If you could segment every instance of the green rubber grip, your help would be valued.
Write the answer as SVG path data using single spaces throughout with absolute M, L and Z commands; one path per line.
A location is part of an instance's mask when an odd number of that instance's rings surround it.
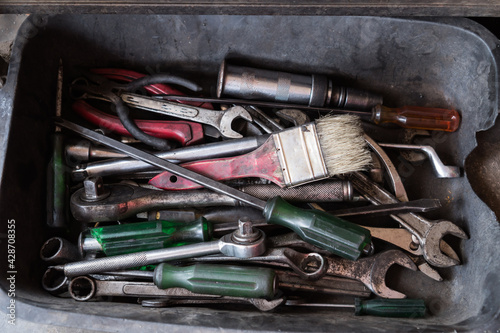
M 350 222 L 318 210 L 305 210 L 292 206 L 280 197 L 276 197 L 268 201 L 264 209 L 263 213 L 268 223 L 280 225 L 288 228 L 294 231 L 304 240 L 321 248 L 347 259 L 357 260 L 365 247 L 369 246 L 371 242 L 371 235 L 368 230 Z
M 221 265 L 203 264 L 196 264 L 191 266 L 181 267 L 174 266 L 162 263 L 158 265 L 154 272 L 154 282 L 158 288 L 163 289 L 178 287 L 185 288 L 192 292 L 203 294 L 209 294 L 225 296 L 252 298 L 262 298 L 271 299 L 275 296 L 277 280 L 274 270 L 268 268 L 258 267 L 245 267 Z
M 90 232 L 91 236 L 99 242 L 105 254 L 109 256 L 166 248 L 207 241 L 211 239 L 213 230 L 211 223 L 201 216 L 200 218 L 194 221 L 190 222 L 152 221 L 100 227 L 91 229 Z
M 363 300 L 357 298 L 355 301 L 355 315 L 370 315 L 382 317 L 414 318 L 424 317 L 426 312 L 426 307 L 423 299 L 385 299 Z

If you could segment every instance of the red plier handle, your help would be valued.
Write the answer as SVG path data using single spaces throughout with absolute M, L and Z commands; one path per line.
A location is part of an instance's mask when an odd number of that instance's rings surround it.
M 193 145 L 203 142 L 203 128 L 201 124 L 192 122 L 184 121 L 145 120 L 135 120 L 135 122 L 140 129 L 146 133 L 153 136 L 164 139 L 169 139 L 177 141 L 183 146 Z M 122 124 L 118 117 L 107 114 L 93 107 L 82 100 L 77 100 L 72 106 L 73 110 L 88 121 L 100 127 L 122 135 L 131 136 Z
M 121 81 L 128 82 L 147 76 L 144 74 L 129 70 L 124 69 L 104 68 L 95 68 L 90 71 L 96 74 L 102 75 L 109 79 Z M 183 93 L 165 84 L 155 84 L 143 87 L 149 92 L 154 95 L 164 94 L 167 95 L 184 95 Z M 213 105 L 210 103 L 193 102 L 179 101 L 175 102 L 191 105 L 208 109 L 213 109 Z

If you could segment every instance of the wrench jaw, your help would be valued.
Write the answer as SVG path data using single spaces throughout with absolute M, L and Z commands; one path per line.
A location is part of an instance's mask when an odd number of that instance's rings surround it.
M 441 240 L 445 235 L 450 234 L 462 239 L 468 239 L 467 234 L 460 228 L 451 222 L 444 220 L 440 220 L 430 227 L 423 238 L 419 240 L 422 246 L 424 258 L 432 265 L 438 267 L 449 267 L 461 264 L 460 260 L 447 256 L 441 251 L 440 244 Z
M 388 288 L 385 282 L 386 273 L 392 265 L 396 264 L 414 271 L 416 271 L 417 267 L 411 259 L 400 251 L 396 250 L 390 250 L 380 254 L 372 267 L 370 278 L 371 283 L 367 286 L 377 295 L 384 298 L 397 299 L 401 299 L 406 298 L 406 295 L 397 291 Z
M 240 118 L 250 122 L 254 121 L 252 117 L 248 111 L 242 107 L 238 106 L 234 106 L 236 107 L 229 108 L 223 115 L 220 121 L 219 129 L 223 137 L 234 139 L 238 139 L 243 137 L 241 134 L 234 131 L 231 126 L 234 120 Z

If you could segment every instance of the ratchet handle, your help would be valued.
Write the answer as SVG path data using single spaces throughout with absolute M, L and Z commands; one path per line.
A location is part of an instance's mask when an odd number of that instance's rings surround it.
M 263 213 L 268 223 L 280 225 L 288 228 L 294 231 L 305 241 L 347 259 L 356 260 L 360 257 L 363 251 L 371 245 L 371 238 L 370 231 L 357 225 L 319 210 L 304 210 L 291 205 L 280 197 L 275 197 L 267 202 Z
M 145 120 L 135 120 L 135 122 L 140 129 L 149 135 L 164 139 L 170 139 L 181 143 L 182 147 L 196 144 L 203 142 L 203 128 L 201 124 L 192 122 L 184 121 Z M 118 117 L 113 116 L 100 111 L 82 100 L 77 100 L 72 106 L 73 110 L 88 121 L 100 127 L 122 135 L 130 136 L 130 134 L 121 123 Z
M 370 315 L 382 317 L 414 318 L 424 317 L 426 312 L 426 308 L 424 300 L 420 299 L 385 299 L 363 300 L 356 298 L 355 303 L 355 315 L 359 316 L 362 315 Z
M 437 108 L 432 108 L 412 106 L 405 106 L 398 108 L 391 108 L 380 105 L 376 105 L 372 111 L 372 121 L 377 124 L 389 123 L 393 123 L 405 128 L 432 130 L 436 130 L 449 132 L 453 132 L 457 130 L 460 124 L 460 115 L 456 110 Z
M 255 177 L 264 178 L 273 182 L 281 187 L 285 186 L 281 169 L 276 153 L 272 138 L 270 138 L 260 147 L 252 152 L 240 156 L 225 158 L 197 161 L 181 164 L 181 166 L 185 168 L 218 181 L 228 180 L 249 177 Z M 202 186 L 196 183 L 175 175 L 169 172 L 163 172 L 148 181 L 150 185 L 166 190 L 187 190 L 201 188 Z
M 177 287 L 181 287 L 195 293 L 219 295 L 224 296 L 271 299 L 275 296 L 276 292 L 277 279 L 274 270 L 268 268 L 258 267 L 245 267 L 205 264 L 196 264 L 191 266 L 179 267 L 163 263 L 155 268 L 153 280 L 156 286 L 161 289 Z
M 202 217 L 191 222 L 153 221 L 116 225 L 102 227 L 90 229 L 90 233 L 91 237 L 97 240 L 101 246 L 104 253 L 109 256 L 152 250 L 201 242 L 210 240 L 213 232 L 212 224 Z

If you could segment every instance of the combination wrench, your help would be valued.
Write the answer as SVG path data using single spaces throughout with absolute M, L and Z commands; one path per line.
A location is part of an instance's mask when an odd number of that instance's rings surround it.
M 250 304 L 262 311 L 268 311 L 273 309 L 282 304 L 284 300 L 283 298 L 268 300 L 260 298 L 251 298 L 215 295 L 194 293 L 183 288 L 176 288 L 160 289 L 152 282 L 121 281 L 105 280 L 100 280 L 85 276 L 79 276 L 72 279 L 68 287 L 68 291 L 72 298 L 78 301 L 86 301 L 98 297 L 110 296 L 117 297 L 137 297 L 150 300 L 155 299 L 161 300 L 165 306 L 196 304 Z M 143 306 L 151 306 L 152 303 L 144 302 L 147 300 L 142 300 Z
M 190 258 L 189 261 L 198 262 L 247 262 L 255 264 L 266 264 L 271 262 L 273 266 L 278 266 L 290 268 L 303 279 L 308 280 L 316 280 L 325 275 L 327 268 L 327 263 L 324 257 L 318 253 L 304 253 L 298 252 L 290 248 L 272 248 L 263 253 L 262 255 L 250 258 L 239 258 L 219 255 Z

